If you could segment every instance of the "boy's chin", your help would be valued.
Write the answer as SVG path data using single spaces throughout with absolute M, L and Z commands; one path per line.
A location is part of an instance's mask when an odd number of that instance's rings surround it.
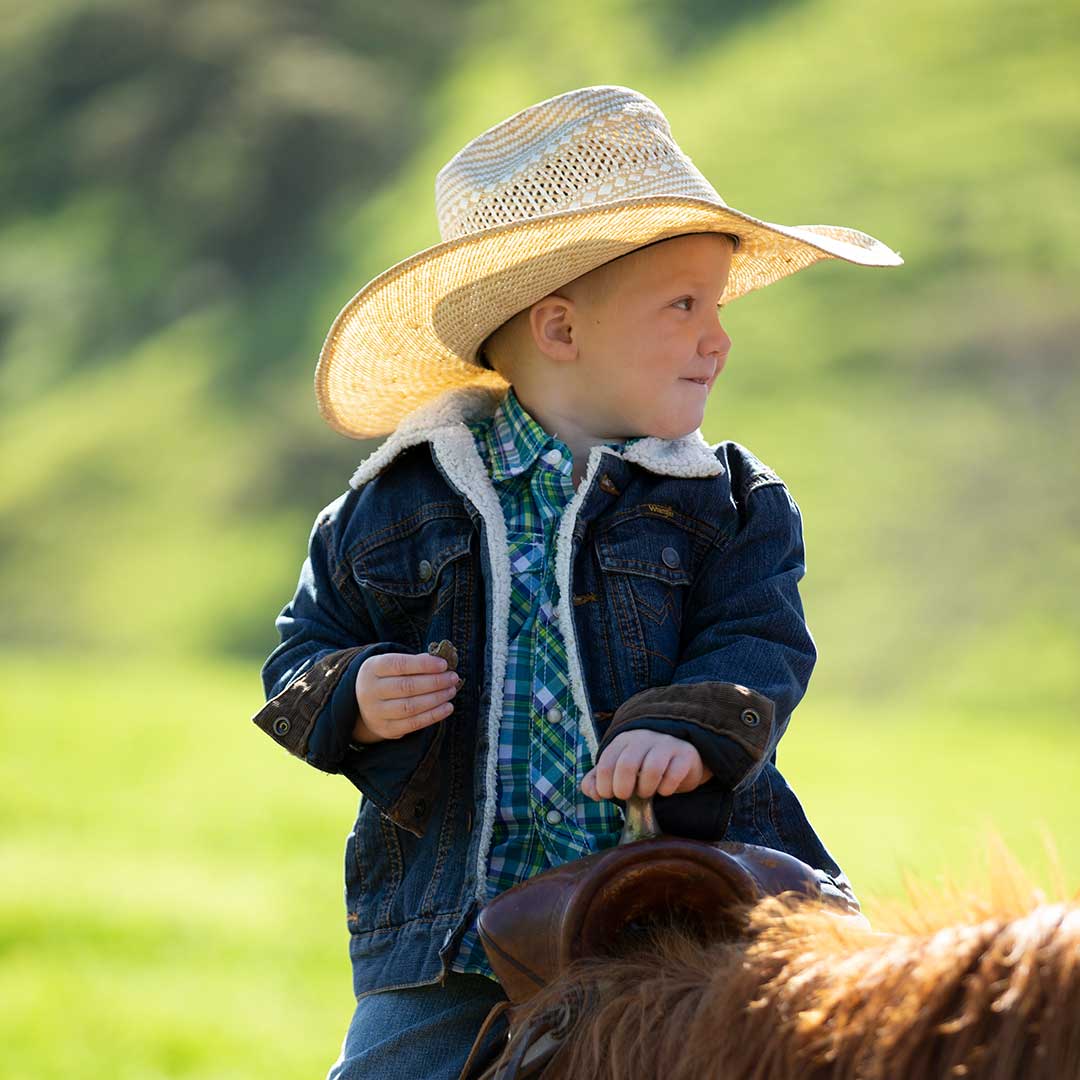
M 681 438 L 692 433 L 700 428 L 704 416 L 703 412 L 700 416 L 671 418 L 651 426 L 647 434 L 658 438 L 670 440 Z
M 684 427 L 656 429 L 643 433 L 642 437 L 652 437 L 669 441 L 679 439 L 691 434 L 700 427 L 700 424 L 689 427 Z

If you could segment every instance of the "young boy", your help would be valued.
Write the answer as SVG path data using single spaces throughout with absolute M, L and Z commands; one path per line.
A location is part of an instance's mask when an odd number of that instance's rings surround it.
M 254 719 L 283 746 L 319 769 L 345 775 L 364 795 L 346 850 L 346 900 L 357 1007 L 332 1077 L 455 1077 L 487 1012 L 502 996 L 475 934 L 477 908 L 497 893 L 545 868 L 615 844 L 622 819 L 616 800 L 653 795 L 664 831 L 709 840 L 729 838 L 785 850 L 818 869 L 824 888 L 850 895 L 850 888 L 775 766 L 775 749 L 808 682 L 816 655 L 796 587 L 805 567 L 799 509 L 779 477 L 734 441 L 707 445 L 700 432 L 706 401 L 731 348 L 717 306 L 829 256 L 864 265 L 899 265 L 900 257 L 868 235 L 836 226 L 777 226 L 729 208 L 673 141 L 666 119 L 651 100 L 623 87 L 590 87 L 555 97 L 518 113 L 473 140 L 438 173 L 435 196 L 443 242 L 400 263 L 366 285 L 338 316 L 315 372 L 318 404 L 329 424 L 351 437 L 393 434 L 354 474 L 349 491 L 318 515 L 295 596 L 276 621 L 282 640 L 262 670 L 269 703 Z

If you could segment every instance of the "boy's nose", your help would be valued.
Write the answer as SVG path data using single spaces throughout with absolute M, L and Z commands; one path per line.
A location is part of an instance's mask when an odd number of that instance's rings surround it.
M 722 326 L 718 326 L 703 339 L 701 351 L 702 355 L 714 357 L 721 367 L 724 363 L 732 344 L 731 339 Z

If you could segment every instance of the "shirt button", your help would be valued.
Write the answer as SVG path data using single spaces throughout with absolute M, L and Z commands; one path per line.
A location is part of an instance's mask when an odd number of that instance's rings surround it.
M 661 555 L 663 563 L 668 567 L 673 569 L 679 566 L 680 560 L 678 552 L 673 547 L 665 547 Z
M 561 722 L 563 717 L 563 711 L 558 706 L 554 706 L 547 710 L 546 719 L 553 724 L 557 724 Z
M 420 580 L 427 582 L 432 576 L 433 570 L 432 565 L 428 560 L 422 560 L 419 564 L 418 571 Z
M 553 826 L 558 825 L 562 820 L 563 815 L 557 809 L 549 809 L 545 815 L 546 821 Z
M 544 461 L 553 466 L 560 464 L 563 458 L 562 452 L 558 448 L 553 448 L 542 455 Z

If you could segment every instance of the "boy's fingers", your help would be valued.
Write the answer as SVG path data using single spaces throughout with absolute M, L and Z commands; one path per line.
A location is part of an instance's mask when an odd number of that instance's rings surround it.
M 646 798 L 652 797 L 657 791 L 672 758 L 670 751 L 654 745 L 647 753 L 642 761 L 637 774 L 636 793 L 639 797 Z
M 392 720 L 388 722 L 392 732 L 389 737 L 398 738 L 443 720 L 453 713 L 453 703 L 445 702 L 429 710 L 402 720 Z
M 438 672 L 429 674 L 413 674 L 401 676 L 396 675 L 377 679 L 375 686 L 376 697 L 388 701 L 399 698 L 407 698 L 440 691 L 450 687 L 457 687 L 459 680 L 455 672 Z
M 449 687 L 432 693 L 420 694 L 410 697 L 392 699 L 385 702 L 384 707 L 387 717 L 392 720 L 407 720 L 422 714 L 448 701 L 456 692 L 456 687 Z
M 682 793 L 694 790 L 702 784 L 704 780 L 700 770 L 689 768 L 677 789 L 678 793 Z
M 593 782 L 597 798 L 608 799 L 613 798 L 612 787 L 612 775 L 619 756 L 618 748 L 609 746 L 601 755 L 592 772 Z
M 598 797 L 596 789 L 595 770 L 590 770 L 583 779 L 581 785 L 582 792 L 589 798 L 595 801 Z
M 615 798 L 624 800 L 628 798 L 634 793 L 637 781 L 638 773 L 646 751 L 636 746 L 626 746 L 619 755 L 612 774 L 611 789 Z
M 402 653 L 389 653 L 371 658 L 372 671 L 380 678 L 439 672 L 446 670 L 448 665 L 444 658 L 427 653 L 410 654 Z
M 669 762 L 657 789 L 660 794 L 666 796 L 677 793 L 680 789 L 690 771 L 690 762 L 681 756 L 675 755 Z

